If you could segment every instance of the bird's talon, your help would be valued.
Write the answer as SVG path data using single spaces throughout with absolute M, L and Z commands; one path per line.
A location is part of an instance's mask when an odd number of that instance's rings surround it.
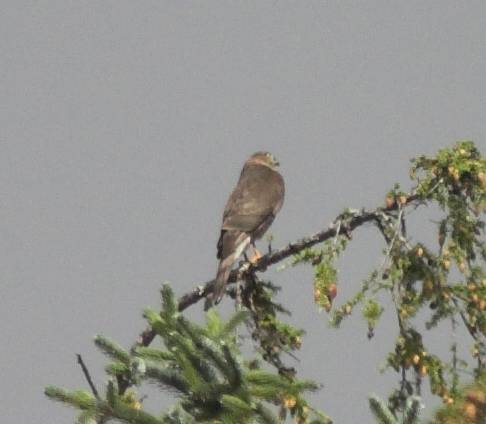
M 263 255 L 261 253 L 258 249 L 254 248 L 254 252 L 253 255 L 249 258 L 249 262 L 253 265 L 259 261 L 259 259 L 261 259 Z

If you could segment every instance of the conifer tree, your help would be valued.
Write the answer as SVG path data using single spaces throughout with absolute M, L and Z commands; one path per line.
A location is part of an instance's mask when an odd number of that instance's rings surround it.
M 422 382 L 427 379 L 432 393 L 442 398 L 445 406 L 435 416 L 436 423 L 485 423 L 486 285 L 486 249 L 484 213 L 486 209 L 486 159 L 472 142 L 464 141 L 441 150 L 433 157 L 421 156 L 413 160 L 410 174 L 413 186 L 407 191 L 396 185 L 386 194 L 384 205 L 373 209 L 345 209 L 328 227 L 279 249 L 270 251 L 255 263 L 243 262 L 230 273 L 227 295 L 236 300 L 237 311 L 228 321 L 222 320 L 215 308 L 208 310 L 205 324 L 193 322 L 184 316 L 184 311 L 211 293 L 213 281 L 202 284 L 176 301 L 169 285 L 161 289 L 162 303 L 160 312 L 148 308 L 144 313 L 148 325 L 132 348 L 126 349 L 104 336 L 95 337 L 95 344 L 110 360 L 106 367 L 107 383 L 102 393 L 93 384 L 89 373 L 80 356 L 79 361 L 91 390 L 67 390 L 52 386 L 46 388 L 45 393 L 50 398 L 70 405 L 79 410 L 77 422 L 87 424 L 118 422 L 142 424 L 177 423 L 277 423 L 291 418 L 298 423 L 330 423 L 331 419 L 307 402 L 305 395 L 320 388 L 319 383 L 299 378 L 294 368 L 282 358 L 283 351 L 294 356 L 302 343 L 303 330 L 282 321 L 282 314 L 289 314 L 285 306 L 275 302 L 274 295 L 281 287 L 261 278 L 267 268 L 283 262 L 283 268 L 305 264 L 314 269 L 313 291 L 316 305 L 328 312 L 331 324 L 338 329 L 351 314 L 359 312 L 367 324 L 369 339 L 373 338 L 375 328 L 385 308 L 393 308 L 397 317 L 396 340 L 386 359 L 388 367 L 396 371 L 401 381 L 385 402 L 373 395 L 368 402 L 377 423 L 420 423 L 422 404 L 420 397 Z M 339 285 L 335 259 L 345 253 L 353 232 L 366 223 L 372 224 L 384 239 L 383 259 L 380 266 L 363 279 L 352 296 L 337 306 L 334 302 Z M 428 332 L 444 321 L 450 321 L 454 332 L 463 329 L 469 333 L 471 358 L 459 358 L 456 342 L 452 338 L 450 358 L 434 352 L 428 344 Z M 436 206 L 440 209 L 442 216 L 437 224 L 437 244 L 428 246 L 417 234 L 408 234 L 406 222 L 410 214 L 420 214 L 424 208 Z M 145 410 L 135 389 L 148 381 L 177 395 L 177 403 L 171 408 L 154 415 Z M 237 329 L 245 325 L 252 337 L 254 352 L 250 358 L 242 354 L 242 342 L 237 336 Z M 418 331 L 417 318 L 427 315 L 426 331 Z M 163 348 L 154 347 L 151 342 L 156 338 L 162 342 Z M 383 294 L 388 296 L 389 302 L 379 302 Z M 472 377 L 464 378 L 466 367 Z

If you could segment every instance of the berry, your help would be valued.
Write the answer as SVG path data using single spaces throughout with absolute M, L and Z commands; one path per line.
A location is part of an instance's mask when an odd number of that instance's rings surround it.
M 336 283 L 331 283 L 328 288 L 327 293 L 329 300 L 332 301 L 337 295 L 337 287 Z

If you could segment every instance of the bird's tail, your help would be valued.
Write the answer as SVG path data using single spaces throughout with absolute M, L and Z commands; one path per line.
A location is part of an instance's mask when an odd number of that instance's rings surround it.
M 223 239 L 217 244 L 221 243 L 220 251 L 217 256 L 221 258 L 219 263 L 216 277 L 214 281 L 212 293 L 209 294 L 206 298 L 205 310 L 220 302 L 224 295 L 231 269 L 234 263 L 245 250 L 250 242 L 250 236 L 246 233 L 239 231 L 225 231 L 223 234 Z
M 232 254 L 230 257 L 226 258 L 220 262 L 217 273 L 214 286 L 213 297 L 215 304 L 219 303 L 225 294 L 226 286 L 230 273 L 232 267 L 234 262 L 234 258 Z
M 216 277 L 214 281 L 212 293 L 207 297 L 205 308 L 206 310 L 213 306 L 218 304 L 222 299 L 225 293 L 226 287 L 227 282 L 235 259 L 234 255 L 230 255 L 230 256 L 226 258 L 221 260 L 219 264 Z

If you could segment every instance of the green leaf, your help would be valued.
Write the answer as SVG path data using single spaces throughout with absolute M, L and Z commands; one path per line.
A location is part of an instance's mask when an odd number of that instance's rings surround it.
M 108 403 L 111 407 L 115 406 L 118 397 L 114 382 L 111 379 L 108 383 L 106 393 L 106 398 Z
M 262 403 L 258 403 L 256 406 L 255 410 L 257 414 L 257 420 L 263 424 L 280 424 L 280 420 L 278 418 L 270 409 L 265 407 Z
M 177 305 L 172 289 L 169 284 L 164 284 L 161 290 L 162 302 L 162 307 L 164 314 L 169 315 L 174 315 L 178 312 Z
M 128 364 L 130 363 L 130 357 L 129 353 L 120 346 L 106 337 L 98 334 L 95 338 L 95 344 L 103 353 L 112 358 L 123 363 Z
M 374 416 L 379 424 L 399 424 L 395 417 L 384 402 L 376 395 L 371 395 L 369 399 L 369 406 Z
M 173 388 L 182 393 L 188 393 L 191 387 L 187 380 L 183 376 L 180 370 L 169 368 L 164 368 L 157 366 L 148 364 L 146 370 L 145 374 L 146 378 L 155 381 L 165 389 L 169 388 Z
M 419 416 L 422 408 L 423 408 L 421 400 L 419 397 L 410 397 L 407 401 L 406 408 L 404 412 L 404 416 L 402 424 L 419 424 Z
M 243 415 L 247 415 L 252 413 L 252 406 L 247 403 L 241 399 L 237 397 L 224 394 L 221 399 L 224 408 L 230 410 L 232 414 L 239 415 L 239 414 Z
M 166 362 L 174 360 L 174 355 L 170 352 L 154 348 L 148 347 L 137 347 L 135 350 L 135 354 L 140 357 L 146 360 L 151 360 L 157 362 Z
M 109 375 L 116 376 L 123 375 L 129 373 L 130 369 L 129 366 L 126 365 L 120 362 L 115 362 L 113 363 L 109 363 L 106 367 L 105 365 L 105 370 Z
M 97 424 L 96 419 L 95 420 L 97 414 L 92 411 L 83 411 L 78 415 L 76 419 L 75 424 Z
M 381 306 L 376 300 L 369 298 L 365 300 L 362 311 L 363 316 L 366 320 L 371 328 L 375 326 L 383 312 L 383 308 Z
M 49 386 L 45 388 L 45 395 L 54 400 L 66 403 L 83 410 L 95 410 L 97 401 L 95 397 L 90 393 L 86 391 L 82 390 L 68 391 L 64 389 L 53 386 Z
M 208 333 L 213 337 L 219 336 L 224 325 L 222 320 L 216 308 L 210 308 L 206 313 L 206 326 L 208 330 Z
M 249 312 L 244 310 L 240 310 L 233 315 L 223 326 L 219 334 L 220 337 L 223 338 L 233 335 L 236 328 L 246 321 L 249 317 Z

